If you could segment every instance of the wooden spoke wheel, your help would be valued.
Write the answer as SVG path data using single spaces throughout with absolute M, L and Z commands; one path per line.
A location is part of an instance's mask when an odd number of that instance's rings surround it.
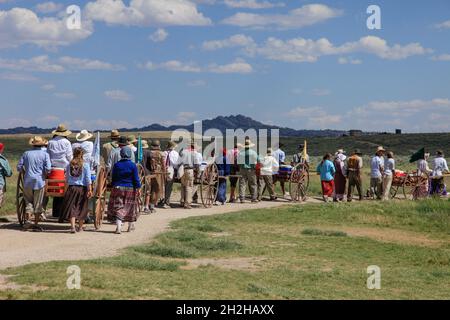
M 16 211 L 19 223 L 22 227 L 29 219 L 29 217 L 26 211 L 26 203 L 24 195 L 24 173 L 25 172 L 21 171 L 18 178 L 17 182 L 16 201 Z
M 416 176 L 415 175 L 413 184 L 411 187 L 410 193 L 413 200 L 418 200 L 422 198 L 428 197 L 428 193 L 426 192 L 428 185 L 429 182 L 427 178 L 420 176 Z
M 216 164 L 209 164 L 201 174 L 200 183 L 200 194 L 202 203 L 205 208 L 209 208 L 212 207 L 217 197 L 218 191 L 219 177 L 219 173 L 218 168 Z
M 306 166 L 300 164 L 293 168 L 290 179 L 289 184 L 289 190 L 291 197 L 292 201 L 297 202 L 301 202 L 306 201 L 307 197 L 307 191 L 309 187 L 309 173 Z
M 94 225 L 96 230 L 99 230 L 101 228 L 106 210 L 106 205 L 107 183 L 107 172 L 105 168 L 101 167 L 98 174 L 96 178 L 94 193 Z

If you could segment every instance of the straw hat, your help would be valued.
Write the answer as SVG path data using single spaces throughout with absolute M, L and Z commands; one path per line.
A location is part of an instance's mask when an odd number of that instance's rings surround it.
M 120 135 L 119 131 L 114 129 L 114 130 L 111 131 L 110 137 L 111 139 L 115 139 L 120 137 Z
M 377 147 L 376 153 L 381 152 L 385 152 L 386 151 L 382 146 L 378 146 L 380 147 Z
M 338 149 L 336 153 L 336 155 L 339 154 L 345 154 L 346 152 L 342 149 Z
M 35 136 L 29 140 L 29 143 L 30 145 L 39 147 L 46 146 L 48 142 L 48 141 L 40 136 Z
M 154 150 L 160 150 L 160 141 L 158 140 L 153 140 L 151 144 L 151 149 Z
M 73 133 L 69 130 L 68 130 L 64 124 L 60 124 L 52 133 L 52 135 L 67 137 L 71 135 Z
M 127 138 L 127 140 L 129 144 L 133 144 L 137 142 L 139 140 L 137 140 L 135 135 L 129 135 Z
M 149 144 L 148 144 L 147 140 L 141 140 L 142 144 L 142 148 L 144 149 L 148 149 L 149 148 Z
M 90 133 L 86 130 L 82 130 L 81 132 L 76 135 L 76 140 L 79 142 L 83 142 L 88 140 L 92 138 L 93 136 L 94 135 Z
M 353 153 L 354 154 L 361 156 L 362 154 L 361 150 L 359 149 L 355 149 Z

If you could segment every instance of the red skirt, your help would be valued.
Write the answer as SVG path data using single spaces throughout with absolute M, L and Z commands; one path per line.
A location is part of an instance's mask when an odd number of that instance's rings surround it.
M 334 190 L 334 180 L 330 180 L 332 181 L 321 181 L 322 191 L 324 196 L 333 196 Z
M 113 188 L 111 194 L 109 202 L 108 207 L 107 217 L 109 221 L 114 222 L 118 219 L 124 222 L 136 222 L 138 218 L 139 214 L 138 201 L 137 192 L 132 189 L 127 189 Z

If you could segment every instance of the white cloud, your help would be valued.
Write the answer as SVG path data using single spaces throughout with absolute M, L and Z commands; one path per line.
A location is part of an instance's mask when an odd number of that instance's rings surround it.
M 36 11 L 44 14 L 56 12 L 62 10 L 64 6 L 60 2 L 59 4 L 49 1 L 51 2 L 46 2 L 36 5 Z
M 284 7 L 285 5 L 286 4 L 280 2 L 276 3 L 273 3 L 268 1 L 246 0 L 224 0 L 224 4 L 229 7 L 232 8 L 238 8 L 259 9 L 264 9 L 278 7 Z
M 445 21 L 441 23 L 435 25 L 436 28 L 441 29 L 450 29 L 450 20 L 446 20 L 448 21 Z
M 431 57 L 432 60 L 435 61 L 450 61 L 450 54 L 442 54 L 440 55 Z
M 121 71 L 125 70 L 125 67 L 118 65 L 114 65 L 110 63 L 98 60 L 84 59 L 66 56 L 65 56 L 58 59 L 59 63 L 60 63 L 71 69 L 76 70 L 98 70 L 117 71 Z
M 41 88 L 42 90 L 46 91 L 50 91 L 55 89 L 57 87 L 53 84 L 44 84 L 46 85 L 42 85 Z
M 332 8 L 322 4 L 309 4 L 290 11 L 286 14 L 259 14 L 239 12 L 234 15 L 223 20 L 223 23 L 243 27 L 250 27 L 255 28 L 274 27 L 282 29 L 300 28 L 316 24 L 342 15 L 344 11 Z
M 327 89 L 316 89 L 312 90 L 312 95 L 317 96 L 327 96 L 331 94 L 331 91 Z
M 362 60 L 350 58 L 351 57 L 339 57 L 338 59 L 338 63 L 341 64 L 350 64 L 357 65 L 362 64 Z
M 320 107 L 298 107 L 289 111 L 285 115 L 293 120 L 302 122 L 305 128 L 312 129 L 328 129 L 336 126 L 341 124 L 343 119 L 341 115 L 331 114 L 327 112 L 324 108 Z
M 55 93 L 52 95 L 58 98 L 65 99 L 75 99 L 76 97 L 77 96 L 73 93 L 67 92 L 56 92 L 58 93 Z
M 112 100 L 123 101 L 128 101 L 132 100 L 132 96 L 130 95 L 126 92 L 122 90 L 108 90 L 110 91 L 105 91 L 104 94 L 106 97 Z
M 0 74 L 0 79 L 5 80 L 21 82 L 33 82 L 38 80 L 39 79 L 29 74 L 15 73 L 4 73 Z
M 167 26 L 171 25 L 186 26 L 202 26 L 211 24 L 211 20 L 198 11 L 195 3 L 188 0 L 131 0 L 129 7 L 121 0 L 97 0 L 87 4 L 84 11 L 87 18 L 96 21 L 102 21 L 109 24 L 132 26 Z
M 0 118 L 0 128 L 4 128 L 6 129 L 20 127 L 29 127 L 33 124 L 32 123 L 30 120 L 18 118 L 2 118 L 4 117 Z
M 333 45 L 328 39 L 324 38 L 316 40 L 300 38 L 296 38 L 288 40 L 282 40 L 272 37 L 268 38 L 263 45 L 246 47 L 245 52 L 250 55 L 259 55 L 271 60 L 290 62 L 315 62 L 323 56 L 349 54 L 350 53 L 362 53 L 371 54 L 383 59 L 396 60 L 404 59 L 411 56 L 428 54 L 434 52 L 430 49 L 423 48 L 419 43 L 411 43 L 403 46 L 398 44 L 389 46 L 384 39 L 374 36 L 366 36 L 354 42 L 347 42 L 340 46 Z
M 131 128 L 134 126 L 126 120 L 102 119 L 94 119 L 90 120 L 80 119 L 61 121 L 66 123 L 69 128 L 73 128 L 74 130 L 78 130 L 85 129 L 93 131 L 98 130 L 109 130 L 112 128 Z
M 221 65 L 217 64 L 211 64 L 207 66 L 202 67 L 193 62 L 183 62 L 176 60 L 172 60 L 165 62 L 157 64 L 152 62 L 147 62 L 143 67 L 148 70 L 152 71 L 161 69 L 162 70 L 172 71 L 176 72 L 199 73 L 204 72 L 209 73 L 228 74 L 234 73 L 245 74 L 252 73 L 253 69 L 251 65 L 241 59 L 236 59 L 236 60 L 228 64 Z
M 161 28 L 157 29 L 153 34 L 150 35 L 149 39 L 154 42 L 162 42 L 166 40 L 169 35 L 169 33 L 165 30 Z
M 47 17 L 40 18 L 31 10 L 23 8 L 14 8 L 8 11 L 0 11 L 0 49 L 18 47 L 25 44 L 32 44 L 46 48 L 54 48 L 60 46 L 66 46 L 87 38 L 92 34 L 93 30 L 92 24 L 87 21 L 83 21 L 81 30 L 67 30 L 65 19 L 61 18 Z
M 98 60 L 76 58 L 67 56 L 59 58 L 55 62 L 50 59 L 48 55 L 42 55 L 27 59 L 19 59 L 15 60 L 11 59 L 4 59 L 0 58 L 0 69 L 15 70 L 19 70 L 31 72 L 60 73 L 70 70 L 74 71 L 81 70 L 118 71 L 125 70 L 125 67 L 119 65 L 115 65 Z
M 251 37 L 241 34 L 237 34 L 223 40 L 217 40 L 207 41 L 203 42 L 202 47 L 204 50 L 208 50 L 211 51 L 225 48 L 242 47 L 246 47 L 253 46 L 255 42 L 254 41 Z
M 4 59 L 0 58 L 0 69 L 15 70 L 19 70 L 31 72 L 33 71 L 38 72 L 55 73 L 59 73 L 64 72 L 65 68 L 61 65 L 51 62 L 47 55 L 38 56 L 28 59 L 22 59 L 12 60 Z

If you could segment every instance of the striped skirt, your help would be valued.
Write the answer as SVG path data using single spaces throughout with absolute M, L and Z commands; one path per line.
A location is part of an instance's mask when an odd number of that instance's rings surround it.
M 137 193 L 134 189 L 128 188 L 113 188 L 111 194 L 109 201 L 107 215 L 108 221 L 114 222 L 118 219 L 124 222 L 136 222 L 138 218 L 138 198 Z
M 59 218 L 59 222 L 63 222 L 72 219 L 70 218 L 75 218 L 78 220 L 84 220 L 88 215 L 88 203 L 87 188 L 82 186 L 69 186 L 67 191 L 62 202 L 61 209 L 61 214 Z

